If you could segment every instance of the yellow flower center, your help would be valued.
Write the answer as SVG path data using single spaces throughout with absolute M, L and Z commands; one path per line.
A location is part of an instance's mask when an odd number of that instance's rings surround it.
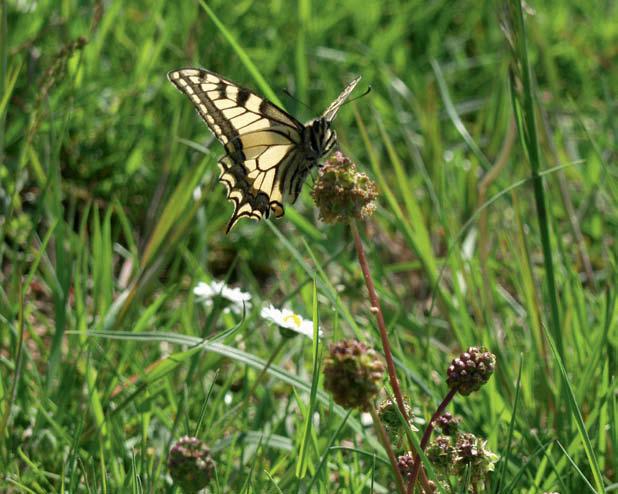
M 291 314 L 286 316 L 282 319 L 286 322 L 287 322 L 291 320 L 293 324 L 297 327 L 301 327 L 301 318 L 296 314 Z

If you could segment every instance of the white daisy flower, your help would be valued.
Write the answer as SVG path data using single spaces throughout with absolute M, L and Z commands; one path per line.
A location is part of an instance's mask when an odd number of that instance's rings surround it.
M 313 321 L 305 319 L 301 316 L 288 309 L 284 309 L 280 310 L 271 305 L 263 308 L 260 313 L 261 317 L 269 321 L 274 323 L 283 329 L 290 330 L 296 333 L 306 336 L 311 339 L 313 338 Z M 323 337 L 323 332 L 319 329 L 318 331 L 319 337 Z
M 251 309 L 251 294 L 242 291 L 238 288 L 232 288 L 228 286 L 222 281 L 214 280 L 210 283 L 201 282 L 196 285 L 193 291 L 196 296 L 208 307 L 212 306 L 213 298 L 220 297 L 230 302 L 229 309 L 236 314 L 241 314 L 245 310 Z

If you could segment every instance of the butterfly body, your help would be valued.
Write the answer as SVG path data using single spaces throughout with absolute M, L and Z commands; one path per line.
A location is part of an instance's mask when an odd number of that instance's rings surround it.
M 220 174 L 219 181 L 226 185 L 228 199 L 234 203 L 235 209 L 227 227 L 228 232 L 240 218 L 245 217 L 258 220 L 269 217 L 270 213 L 278 217 L 284 214 L 284 202 L 295 202 L 311 169 L 318 166 L 319 160 L 330 152 L 336 144 L 336 135 L 332 127 L 332 122 L 340 107 L 359 81 L 360 77 L 352 81 L 320 117 L 303 124 L 283 110 L 267 100 L 217 74 L 203 69 L 189 68 L 172 71 L 168 75 L 169 80 L 192 101 L 201 117 L 220 142 L 224 145 L 226 153 L 219 161 Z

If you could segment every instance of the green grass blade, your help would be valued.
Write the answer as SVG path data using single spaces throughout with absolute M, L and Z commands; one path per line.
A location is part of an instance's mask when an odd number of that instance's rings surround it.
M 313 339 L 312 346 L 313 364 L 312 381 L 309 405 L 307 408 L 303 433 L 301 438 L 299 455 L 296 467 L 296 477 L 302 479 L 305 477 L 307 469 L 306 457 L 308 447 L 310 443 L 311 429 L 316 402 L 316 396 L 318 387 L 319 375 L 319 323 L 317 293 L 317 285 L 314 278 L 313 289 Z
M 200 0 L 200 4 L 237 55 L 241 62 L 252 76 L 263 95 L 282 109 L 284 106 L 260 72 L 247 53 L 237 41 L 230 31 L 229 31 L 210 7 L 202 0 Z
M 568 403 L 570 412 L 573 418 L 588 461 L 588 465 L 592 472 L 594 488 L 598 494 L 605 492 L 605 487 L 603 481 L 603 476 L 600 470 L 598 460 L 587 430 L 579 407 L 574 394 L 567 371 L 563 364 L 556 344 L 548 333 L 547 336 L 555 361 L 559 368 L 564 388 L 564 393 Z
M 514 83 L 515 74 L 511 79 L 511 92 L 513 96 L 514 111 L 519 118 L 516 118 L 519 133 L 531 167 L 533 188 L 537 215 L 540 230 L 548 298 L 550 307 L 552 333 L 562 360 L 565 356 L 561 328 L 555 278 L 555 271 L 551 243 L 549 219 L 543 183 L 540 173 L 541 167 L 541 162 L 535 115 L 535 108 L 531 70 L 528 59 L 527 36 L 521 3 L 516 0 L 509 0 L 515 45 L 514 50 L 514 62 L 517 66 L 512 72 L 518 71 L 518 75 L 523 86 L 520 92 L 518 85 Z

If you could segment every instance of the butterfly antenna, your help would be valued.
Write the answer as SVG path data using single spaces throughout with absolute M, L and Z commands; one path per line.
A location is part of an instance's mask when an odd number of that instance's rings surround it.
M 286 89 L 284 87 L 283 91 L 286 95 L 298 103 L 299 103 L 305 107 L 312 112 L 314 111 L 311 107 L 302 101 L 297 98 Z

